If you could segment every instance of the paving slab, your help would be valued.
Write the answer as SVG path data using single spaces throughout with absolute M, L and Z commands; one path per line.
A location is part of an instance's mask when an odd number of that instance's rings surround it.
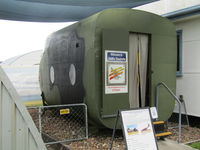
M 158 144 L 159 150 L 198 150 L 191 147 L 184 144 L 180 144 L 174 141 L 167 139 L 163 140 L 165 141 L 158 141 Z

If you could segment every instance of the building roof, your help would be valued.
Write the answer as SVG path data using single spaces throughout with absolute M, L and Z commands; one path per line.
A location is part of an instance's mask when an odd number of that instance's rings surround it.
M 46 22 L 58 22 L 77 21 L 93 14 L 102 10 L 110 8 L 131 8 L 152 2 L 158 0 L 1 0 L 0 3 L 0 19 L 12 20 L 25 21 Z
M 136 7 L 136 9 L 147 11 L 153 13 L 160 15 L 161 15 L 168 18 L 172 20 L 175 20 L 192 16 L 199 15 L 200 13 L 200 0 L 162 0 L 158 1 L 144 5 Z
M 39 65 L 40 60 L 42 56 L 42 52 L 44 51 L 40 50 L 36 50 L 38 51 L 33 51 L 25 54 L 14 57 L 13 57 L 2 62 L 1 65 L 14 66 L 30 66 Z
M 41 105 L 41 99 L 42 99 L 40 95 L 41 93 L 39 85 L 39 65 L 43 51 L 41 50 L 37 50 L 39 51 L 35 51 L 18 56 L 11 58 L 6 60 L 0 64 L 13 84 L 19 95 L 21 96 L 22 100 L 28 103 L 32 102 L 30 103 L 36 104 L 36 102 L 40 102 Z
M 181 19 L 187 17 L 193 16 L 196 15 L 200 15 L 200 5 L 196 5 L 198 6 L 194 6 L 182 9 L 172 12 L 164 14 L 161 16 L 167 17 L 169 19 L 174 20 Z

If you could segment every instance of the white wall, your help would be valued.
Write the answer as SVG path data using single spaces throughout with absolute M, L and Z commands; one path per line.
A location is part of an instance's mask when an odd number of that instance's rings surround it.
M 177 95 L 183 95 L 185 100 L 188 113 L 188 114 L 196 116 L 200 116 L 200 107 L 199 109 L 200 103 L 200 16 L 195 18 L 179 22 L 175 22 L 176 27 L 179 31 L 180 28 L 182 30 L 183 38 L 183 76 L 181 77 L 177 77 Z
M 188 18 L 184 18 L 178 21 L 178 19 L 174 22 L 176 26 L 177 30 L 182 30 L 183 38 L 183 76 L 181 77 L 177 77 L 177 87 L 176 92 L 177 90 L 177 96 L 182 95 L 184 96 L 184 100 L 185 100 L 188 113 L 189 114 L 195 116 L 199 116 L 200 118 L 200 15 L 197 16 Z M 186 8 L 194 6 L 200 5 L 200 0 L 160 0 L 160 1 L 137 7 L 135 8 L 142 10 L 154 13 L 160 15 Z M 174 110 L 177 111 L 177 105 Z

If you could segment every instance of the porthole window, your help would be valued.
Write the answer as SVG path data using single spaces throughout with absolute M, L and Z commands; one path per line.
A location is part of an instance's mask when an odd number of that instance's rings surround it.
M 80 47 L 79 43 L 76 43 L 76 48 L 79 48 Z
M 70 66 L 69 73 L 69 77 L 71 85 L 75 85 L 76 79 L 76 70 L 74 64 L 71 64 Z
M 54 83 L 55 79 L 54 69 L 52 65 L 50 68 L 50 80 L 52 84 Z

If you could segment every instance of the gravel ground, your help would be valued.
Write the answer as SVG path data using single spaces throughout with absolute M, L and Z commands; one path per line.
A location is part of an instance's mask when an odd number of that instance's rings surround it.
M 71 150 L 75 150 L 79 149 L 84 150 L 88 149 L 89 150 L 108 150 L 110 146 L 111 138 L 112 134 L 112 130 L 104 129 L 106 130 L 100 130 L 94 134 L 90 136 L 89 137 L 87 140 L 79 141 L 68 144 L 67 145 Z M 181 143 L 191 143 L 191 142 L 200 140 L 200 128 L 194 127 L 184 127 L 186 128 L 182 128 L 182 134 Z M 118 131 L 116 135 L 115 139 L 113 143 L 113 150 L 121 150 L 125 149 L 125 143 L 123 139 L 123 135 L 122 132 Z M 178 128 L 173 128 L 175 129 L 169 129 L 168 131 L 172 132 L 173 134 L 167 137 L 169 139 L 174 141 L 178 141 Z M 170 127 L 174 127 L 178 125 L 177 123 L 170 123 L 168 124 Z
M 194 141 L 200 141 L 200 128 L 194 127 L 189 127 L 185 126 L 187 127 L 182 128 L 181 133 L 182 131 L 181 138 L 181 143 L 190 143 Z M 168 138 L 175 141 L 178 141 L 178 128 L 173 128 L 175 129 L 169 129 L 167 130 L 173 133 L 171 136 L 168 137 Z M 178 126 L 178 124 L 176 123 L 169 123 L 169 126 L 172 127 Z
M 100 130 L 96 132 L 89 136 L 90 137 L 86 140 L 81 141 L 73 142 L 67 145 L 70 149 L 71 150 L 78 150 L 76 149 L 85 150 L 108 150 L 110 147 L 112 134 L 112 130 L 106 129 L 100 129 Z M 123 150 L 127 147 L 125 147 L 125 143 L 123 139 L 123 135 L 121 131 L 117 131 L 115 137 L 114 141 L 113 142 L 113 150 Z
M 112 130 L 106 129 L 102 129 L 98 130 L 94 130 L 96 131 L 88 130 L 90 131 L 89 138 L 86 140 L 78 141 L 69 143 L 65 143 L 63 144 L 71 150 L 108 150 L 110 147 L 111 140 L 112 134 Z M 77 125 L 75 122 L 68 123 L 70 122 L 66 122 L 66 120 L 61 117 L 58 119 L 59 118 L 50 117 L 50 116 L 47 110 L 45 117 L 43 117 L 43 122 L 45 119 L 45 127 L 43 128 L 43 132 L 48 134 L 49 135 L 53 135 L 50 137 L 54 137 L 56 134 L 56 138 L 62 139 L 66 137 L 69 137 L 68 134 L 62 134 L 69 131 L 70 135 L 75 135 L 73 136 L 79 137 L 79 135 L 81 127 L 79 126 L 72 131 L 70 127 L 69 129 L 66 125 L 70 126 L 70 123 L 73 128 Z M 182 128 L 182 134 L 181 143 L 191 143 L 191 142 L 200 140 L 200 131 L 199 122 L 198 124 L 194 123 L 198 126 L 194 127 L 192 127 Z M 122 150 L 126 148 L 125 143 L 123 139 L 123 136 L 122 131 L 117 131 L 115 137 L 113 144 L 113 150 Z M 173 128 L 175 129 L 171 129 L 167 130 L 173 133 L 172 135 L 167 137 L 169 139 L 176 141 L 178 141 L 178 128 Z M 38 112 L 35 110 L 29 110 L 29 111 L 35 122 L 37 127 L 38 127 Z M 179 126 L 177 125 L 179 124 L 170 122 L 168 125 L 170 127 Z M 61 122 L 60 126 L 56 127 L 56 123 L 58 126 L 59 122 Z M 64 129 L 63 132 L 59 129 Z M 56 129 L 60 130 L 56 131 Z M 55 133 L 54 135 L 53 133 L 54 131 Z M 48 119 L 51 118 L 50 120 Z M 74 132 L 73 134 L 71 133 Z M 64 137 L 62 136 L 65 135 Z
M 60 115 L 60 114 L 59 110 L 62 108 L 47 108 L 46 110 L 42 109 L 40 117 L 41 119 L 41 127 L 42 133 L 46 136 L 43 136 L 43 139 L 45 143 L 53 142 L 58 141 L 63 141 L 67 139 L 73 140 L 76 139 L 82 139 L 86 136 L 85 133 L 86 133 L 85 130 L 86 129 L 85 125 L 86 125 L 84 121 L 82 120 L 81 119 L 85 116 L 79 117 L 82 115 L 81 112 L 77 113 L 78 117 L 76 115 L 75 117 L 71 115 Z M 29 112 L 32 117 L 37 128 L 39 128 L 39 110 L 36 108 L 29 108 Z

